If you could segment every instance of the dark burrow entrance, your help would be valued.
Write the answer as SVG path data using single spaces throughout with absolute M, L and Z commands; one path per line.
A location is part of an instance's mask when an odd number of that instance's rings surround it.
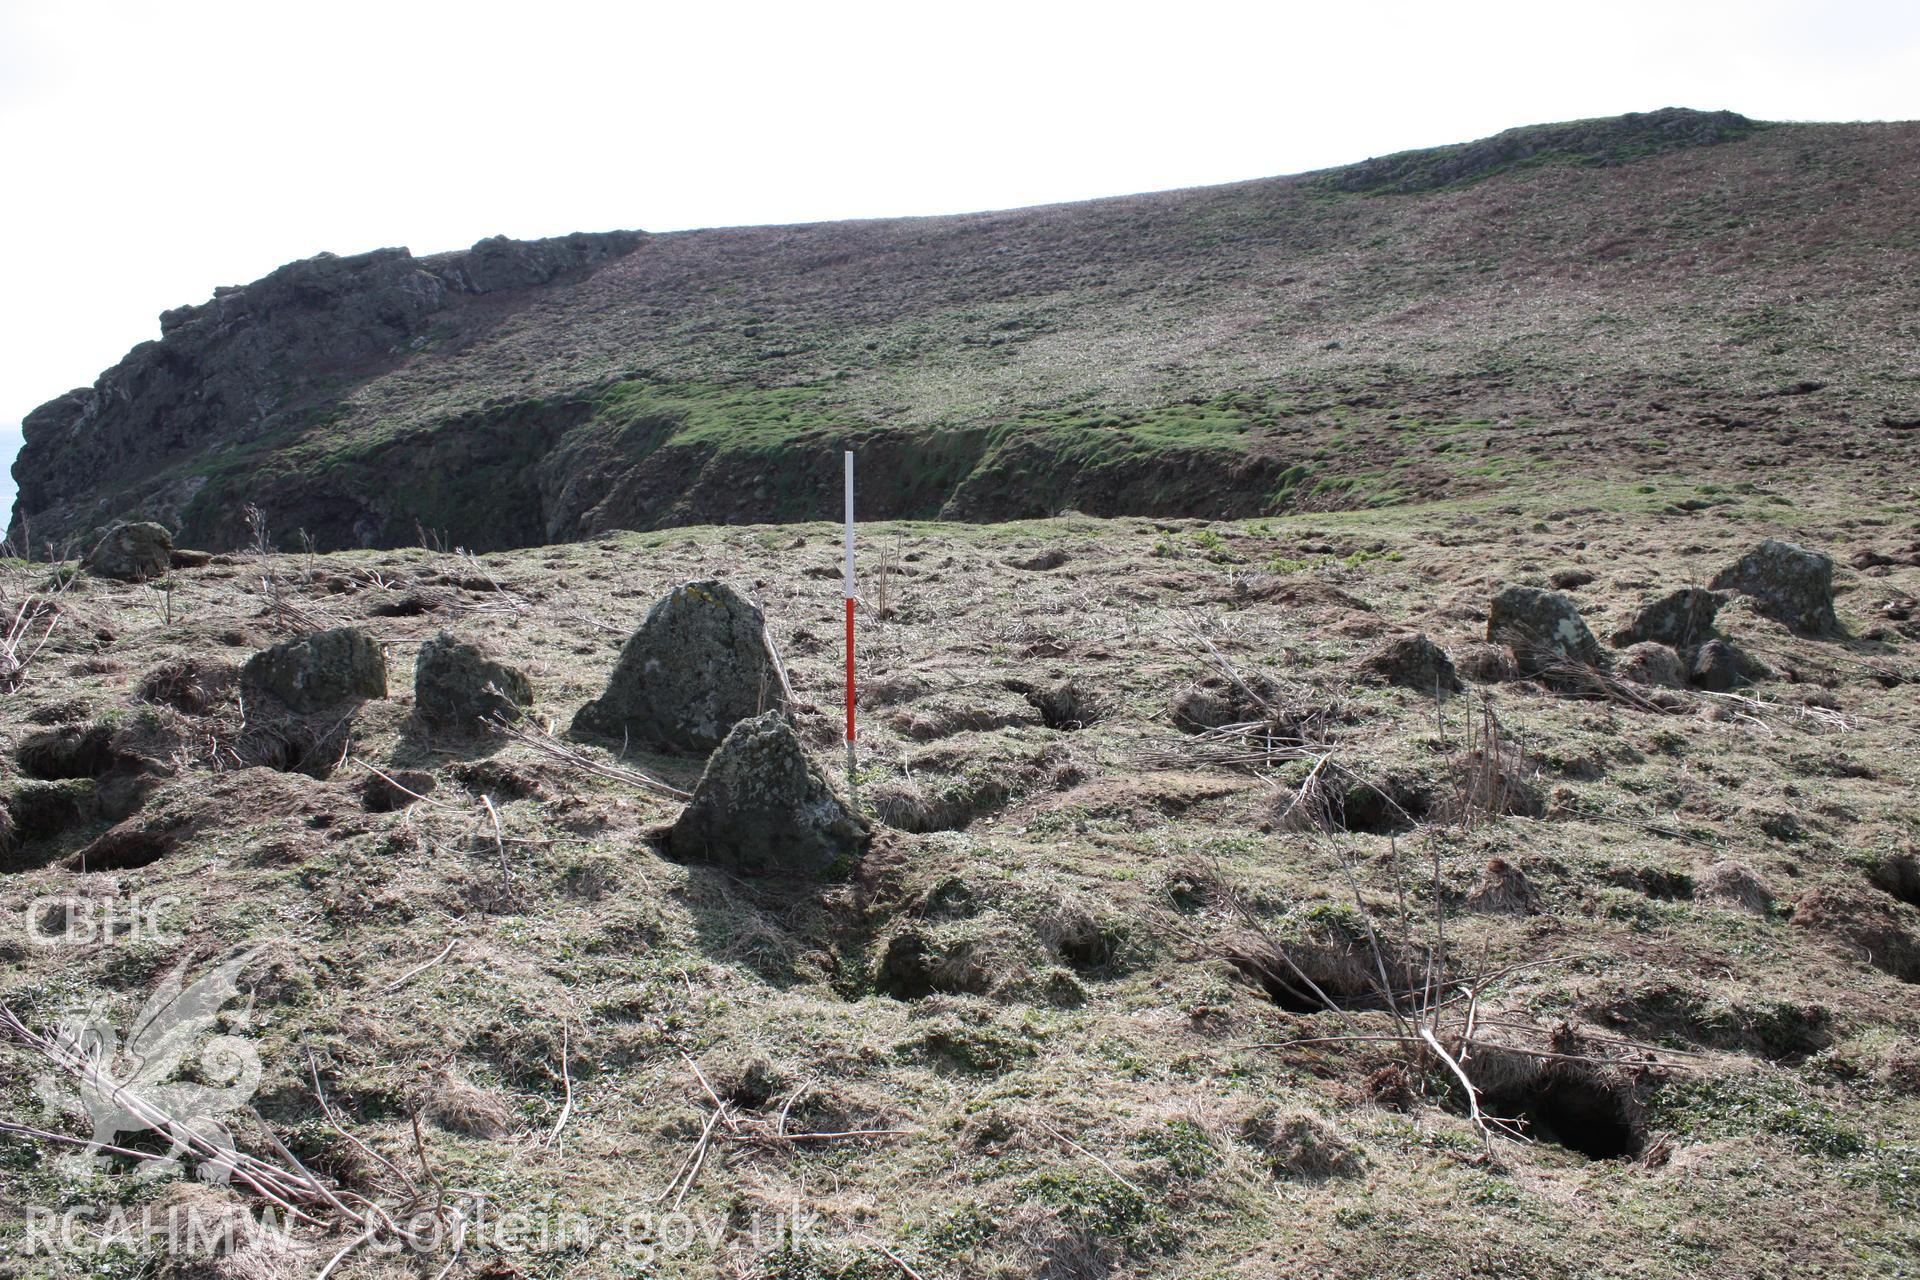
M 1645 1139 L 1628 1091 L 1595 1077 L 1559 1070 L 1547 1070 L 1528 1083 L 1505 1086 L 1481 1096 L 1482 1112 L 1503 1121 L 1535 1141 L 1557 1145 L 1597 1160 L 1637 1156 Z
M 1339 1010 L 1379 1009 L 1388 1007 L 1376 963 L 1365 948 L 1312 944 L 1283 947 L 1263 936 L 1235 938 L 1223 950 L 1223 955 L 1242 974 L 1259 985 L 1273 1003 L 1290 1014 L 1312 1014 L 1326 1011 L 1329 1003 Z M 1391 961 L 1386 966 L 1387 975 L 1405 990 L 1411 979 Z
M 23 773 L 30 778 L 47 781 L 95 778 L 104 774 L 121 761 L 111 744 L 111 731 L 102 725 L 82 729 L 63 728 L 32 735 L 18 750 L 16 758 Z
M 66 864 L 71 870 L 91 872 L 134 870 L 150 865 L 166 855 L 179 843 L 179 831 L 168 827 L 123 825 L 109 830 L 70 858 Z
M 1380 835 L 1401 835 L 1413 830 L 1433 809 L 1433 800 L 1430 793 L 1418 785 L 1403 779 L 1389 778 L 1378 783 L 1357 781 L 1342 794 L 1336 792 L 1337 802 L 1331 805 L 1333 824 L 1344 831 Z

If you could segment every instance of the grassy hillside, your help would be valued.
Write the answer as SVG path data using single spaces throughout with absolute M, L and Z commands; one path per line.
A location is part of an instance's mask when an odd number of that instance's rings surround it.
M 248 500 L 326 546 L 415 544 L 425 529 L 466 547 L 530 545 L 621 529 L 830 516 L 839 447 L 866 447 L 875 516 L 967 519 L 1122 513 L 1248 516 L 1484 492 L 1513 459 L 1582 447 L 1587 464 L 1626 472 L 1801 466 L 1807 440 L 1877 443 L 1882 421 L 1913 417 L 1916 125 L 1756 127 L 1727 114 L 1657 113 L 1530 130 L 1316 175 L 1004 213 L 650 235 L 585 271 L 467 298 L 390 330 L 375 325 L 353 359 L 305 354 L 223 397 L 183 399 L 143 419 L 140 395 L 47 413 L 21 461 L 22 514 L 55 539 L 136 510 L 183 525 L 188 541 L 235 546 Z M 209 338 L 176 376 L 204 389 L 213 366 L 263 367 Z M 1428 448 L 1425 436 L 1497 431 L 1496 459 Z M 415 278 L 435 282 L 463 271 L 433 258 L 408 261 Z M 139 385 L 175 376 L 159 365 Z

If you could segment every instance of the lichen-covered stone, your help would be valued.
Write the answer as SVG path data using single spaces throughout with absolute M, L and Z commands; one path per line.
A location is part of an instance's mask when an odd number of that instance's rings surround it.
M 1614 647 L 1625 648 L 1643 642 L 1656 642 L 1684 652 L 1710 638 L 1721 600 L 1714 592 L 1687 586 L 1644 605 L 1627 625 L 1615 632 L 1611 639 Z
M 500 714 L 512 718 L 533 701 L 531 683 L 522 671 L 493 657 L 478 645 L 461 639 L 443 631 L 421 645 L 415 664 L 415 712 L 428 724 L 449 729 L 470 730 Z
M 1487 640 L 1509 646 L 1522 673 L 1532 676 L 1563 662 L 1595 667 L 1604 664 L 1604 654 L 1574 603 L 1562 594 L 1534 588 L 1510 584 L 1493 598 L 1487 625 Z
M 1447 652 L 1423 634 L 1391 640 L 1366 660 L 1366 670 L 1389 683 L 1427 694 L 1457 692 L 1464 686 Z
M 1818 635 L 1838 630 L 1838 621 L 1834 611 L 1832 582 L 1833 562 L 1830 557 L 1784 541 L 1768 539 L 1714 577 L 1710 585 L 1717 590 L 1729 590 L 1752 597 L 1759 612 L 1803 634 Z
M 169 570 L 172 545 L 171 533 L 163 526 L 152 522 L 133 522 L 114 525 L 86 557 L 83 568 L 95 576 L 125 581 L 138 582 L 165 577 Z
M 382 648 L 374 638 L 356 628 L 341 627 L 285 641 L 255 654 L 242 668 L 243 685 L 268 692 L 291 710 L 302 713 L 320 712 L 354 699 L 383 698 L 387 695 L 386 664 Z
M 624 647 L 604 693 L 579 711 L 572 724 L 575 732 L 589 732 L 688 753 L 713 751 L 737 722 L 783 704 L 783 684 L 765 639 L 762 613 L 723 582 L 708 580 L 684 584 L 656 603 Z
M 708 762 L 692 798 L 668 835 L 668 850 L 677 858 L 717 863 L 742 873 L 835 879 L 849 872 L 871 838 L 870 824 L 853 811 L 803 749 L 798 737 L 780 712 L 768 712 L 736 723 Z

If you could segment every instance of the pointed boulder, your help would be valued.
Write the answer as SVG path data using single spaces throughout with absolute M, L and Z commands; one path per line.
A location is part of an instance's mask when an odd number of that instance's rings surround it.
M 849 873 L 871 839 L 871 828 L 835 790 L 821 769 L 807 756 L 795 732 L 779 712 L 769 712 L 737 722 L 709 760 L 691 800 L 668 834 L 668 849 L 676 858 L 716 863 L 742 873 L 815 878 L 840 878 Z
M 1713 592 L 1687 586 L 1644 605 L 1626 625 L 1612 636 L 1613 646 L 1623 649 L 1642 642 L 1656 642 L 1684 652 L 1711 638 L 1721 598 Z
M 763 614 L 724 582 L 708 580 L 683 584 L 656 603 L 624 647 L 604 693 L 577 713 L 572 729 L 690 754 L 713 751 L 738 721 L 784 704 L 784 683 L 766 639 Z

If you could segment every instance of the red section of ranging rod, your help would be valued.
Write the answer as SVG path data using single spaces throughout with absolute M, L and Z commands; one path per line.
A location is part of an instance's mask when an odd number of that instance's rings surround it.
M 845 602 L 846 661 L 846 735 L 848 742 L 852 743 L 855 737 L 855 602 L 849 597 Z

